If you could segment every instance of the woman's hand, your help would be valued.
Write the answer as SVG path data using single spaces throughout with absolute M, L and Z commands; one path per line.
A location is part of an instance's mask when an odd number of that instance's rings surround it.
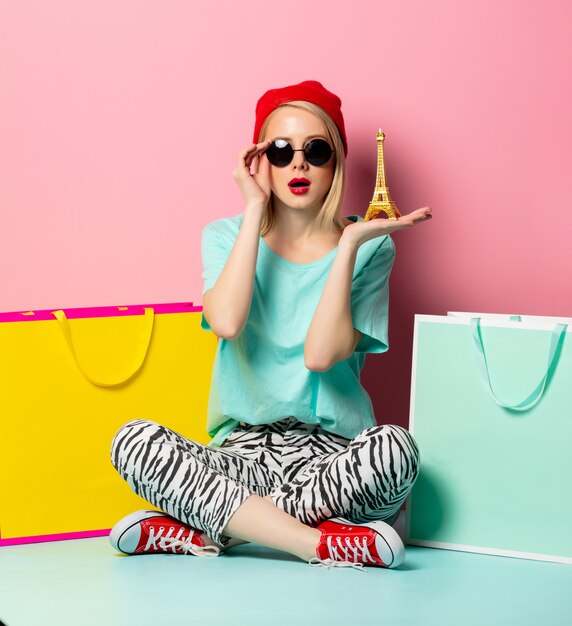
M 237 183 L 247 205 L 263 205 L 265 208 L 271 195 L 270 172 L 270 164 L 264 152 L 272 142 L 269 140 L 256 144 L 252 144 L 246 148 L 239 154 L 237 167 L 233 170 L 232 175 Z M 254 160 L 254 171 L 251 175 L 250 166 Z
M 357 248 L 370 239 L 389 234 L 397 230 L 411 227 L 418 223 L 426 221 L 432 218 L 432 209 L 429 207 L 423 207 L 408 214 L 403 215 L 395 220 L 390 220 L 386 218 L 375 218 L 366 222 L 360 221 L 347 225 L 343 231 L 341 240 L 352 243 Z

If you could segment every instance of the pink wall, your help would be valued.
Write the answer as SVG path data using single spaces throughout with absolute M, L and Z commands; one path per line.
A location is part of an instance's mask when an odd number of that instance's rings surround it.
M 571 4 L 565 0 L 537 3 L 490 0 L 475 2 L 399 2 L 355 0 L 336 9 L 326 0 L 290 6 L 260 0 L 222 3 L 125 1 L 37 1 L 2 3 L 0 10 L 0 311 L 160 302 L 201 301 L 200 229 L 210 220 L 242 212 L 241 197 L 231 176 L 239 150 L 251 142 L 255 102 L 265 89 L 313 78 L 342 97 L 349 144 L 349 183 L 345 214 L 364 213 L 374 187 L 377 127 L 386 133 L 387 174 L 392 195 L 403 214 L 427 204 L 433 207 L 434 220 L 396 234 L 397 258 L 391 282 L 390 352 L 369 358 L 363 375 L 381 422 L 407 423 L 414 312 L 442 314 L 449 310 L 571 316 L 572 312 L 571 193 L 570 38 Z

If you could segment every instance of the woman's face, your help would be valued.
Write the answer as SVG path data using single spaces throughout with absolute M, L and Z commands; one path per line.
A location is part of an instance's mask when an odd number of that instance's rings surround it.
M 273 141 L 277 139 L 286 139 L 296 151 L 292 161 L 286 167 L 277 167 L 270 164 L 270 174 L 271 188 L 276 197 L 275 205 L 282 203 L 289 207 L 297 209 L 311 209 L 318 212 L 322 205 L 325 196 L 329 190 L 333 181 L 335 162 L 335 153 L 328 162 L 321 166 L 313 166 L 306 161 L 304 153 L 301 149 L 313 138 L 319 137 L 325 139 L 334 148 L 323 123 L 318 117 L 307 111 L 287 106 L 279 109 L 271 120 L 267 128 L 265 139 Z M 303 193 L 296 194 L 288 184 L 293 178 L 304 178 L 310 182 L 309 188 Z

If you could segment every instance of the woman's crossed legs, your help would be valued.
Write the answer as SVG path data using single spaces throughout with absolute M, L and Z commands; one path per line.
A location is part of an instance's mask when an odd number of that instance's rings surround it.
M 225 548 L 251 541 L 289 552 L 307 560 L 313 556 L 321 534 L 314 526 L 332 517 L 343 517 L 355 523 L 382 519 L 392 524 L 418 475 L 419 457 L 417 446 L 408 431 L 396 425 L 376 426 L 363 431 L 346 446 L 339 445 L 334 452 L 319 453 L 324 439 L 320 440 L 311 458 L 282 467 L 282 453 L 275 446 L 247 445 L 213 449 L 183 437 L 170 429 L 146 420 L 133 420 L 122 427 L 114 438 L 111 457 L 115 467 L 136 493 L 163 511 L 190 526 L 202 530 L 213 542 Z M 262 428 L 261 437 L 267 437 Z

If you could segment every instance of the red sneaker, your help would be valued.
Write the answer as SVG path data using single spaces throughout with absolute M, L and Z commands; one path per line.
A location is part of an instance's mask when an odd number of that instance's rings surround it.
M 221 548 L 214 546 L 206 546 L 202 538 L 203 531 L 195 529 L 158 510 L 141 510 L 127 516 L 118 522 L 111 531 L 109 538 L 111 545 L 117 550 L 126 554 L 166 553 L 190 554 L 204 556 L 218 556 Z
M 395 568 L 403 562 L 405 554 L 405 549 L 402 541 L 395 529 L 384 521 L 376 521 L 354 524 L 342 518 L 331 518 L 316 527 L 322 531 L 322 536 L 316 550 L 317 557 L 313 557 L 308 563 L 318 566 L 350 566 L 360 569 L 367 565 L 389 568 Z

